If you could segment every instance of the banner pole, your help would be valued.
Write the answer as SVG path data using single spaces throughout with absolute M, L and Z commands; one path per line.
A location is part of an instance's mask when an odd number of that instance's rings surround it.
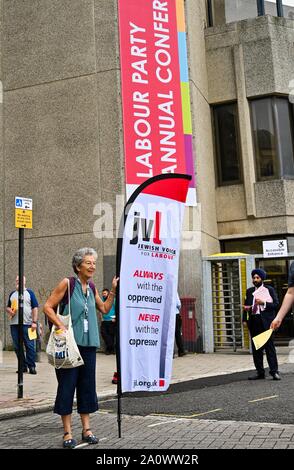
M 120 333 L 119 310 L 119 280 L 118 283 L 117 287 L 116 308 L 116 320 L 117 324 L 116 335 L 116 352 L 117 374 L 117 399 L 118 397 L 117 406 L 117 413 L 118 433 L 118 437 L 121 438 L 121 399 L 122 395 L 121 388 L 121 377 L 120 354 Z
M 118 433 L 118 437 L 121 438 L 121 424 L 122 420 L 121 417 L 121 400 L 122 396 L 121 377 L 121 365 L 120 342 L 120 278 L 117 285 L 116 294 L 116 303 L 115 307 L 116 317 L 116 353 L 117 375 L 117 413 Z M 119 277 L 121 268 L 122 247 L 123 239 L 124 228 L 126 219 L 125 212 L 125 207 L 124 209 L 124 213 L 121 219 L 119 229 L 117 246 L 116 263 L 116 276 Z

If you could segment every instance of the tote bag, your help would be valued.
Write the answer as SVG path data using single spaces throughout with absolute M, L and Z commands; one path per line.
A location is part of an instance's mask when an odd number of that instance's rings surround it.
M 47 346 L 46 351 L 49 363 L 57 369 L 64 368 L 66 369 L 73 368 L 83 365 L 84 363 L 74 337 L 74 334 L 72 324 L 70 306 L 70 290 L 69 279 L 68 282 L 68 305 L 69 313 L 66 315 L 59 315 L 59 304 L 58 306 L 57 315 L 61 322 L 66 326 L 67 330 L 62 332 L 54 325 L 53 325 Z

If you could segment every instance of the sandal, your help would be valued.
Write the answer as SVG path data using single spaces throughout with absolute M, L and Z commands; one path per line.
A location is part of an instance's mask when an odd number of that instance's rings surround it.
M 63 440 L 63 448 L 71 449 L 75 448 L 77 444 L 76 440 L 75 440 L 71 438 L 72 439 L 69 439 Z M 65 437 L 65 436 L 70 434 L 69 432 L 65 432 L 63 437 Z
M 99 440 L 92 432 L 91 429 L 87 429 L 84 431 L 82 431 L 82 441 L 87 442 L 89 444 L 98 444 Z M 91 434 L 86 436 L 85 437 L 84 432 L 89 432 L 90 430 Z

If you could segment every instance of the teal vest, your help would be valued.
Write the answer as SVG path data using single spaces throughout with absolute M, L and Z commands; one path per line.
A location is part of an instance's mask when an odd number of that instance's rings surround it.
M 75 285 L 70 301 L 71 315 L 75 340 L 78 345 L 88 347 L 93 347 L 100 348 L 100 343 L 96 307 L 96 303 L 93 291 L 89 285 L 87 289 L 87 296 L 83 293 L 81 282 L 77 279 Z M 88 308 L 87 321 L 88 319 L 88 332 L 84 332 L 85 306 L 86 304 Z M 64 315 L 68 314 L 68 305 L 66 305 L 63 314 Z

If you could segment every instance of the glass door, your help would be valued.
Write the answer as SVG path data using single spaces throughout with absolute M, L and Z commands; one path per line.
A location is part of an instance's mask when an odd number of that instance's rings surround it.
M 288 287 L 288 274 L 290 265 L 293 260 L 285 258 L 279 259 L 262 259 L 256 260 L 256 265 L 267 271 L 267 278 L 264 285 L 268 284 L 275 288 L 281 305 L 283 299 Z M 277 331 L 275 336 L 277 345 L 287 345 L 290 340 L 294 338 L 294 308 L 293 305 L 291 309 L 287 314 L 280 327 Z

